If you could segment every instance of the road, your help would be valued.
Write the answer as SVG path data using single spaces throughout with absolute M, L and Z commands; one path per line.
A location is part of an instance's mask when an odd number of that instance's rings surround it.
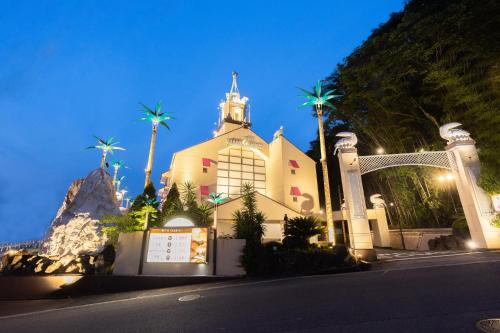
M 475 323 L 480 319 L 500 317 L 500 252 L 470 253 L 445 254 L 411 260 L 389 260 L 375 265 L 374 270 L 367 272 L 290 278 L 270 280 L 245 280 L 140 292 L 96 296 L 69 300 L 56 300 L 12 302 L 0 302 L 0 332 L 238 332 L 476 332 Z

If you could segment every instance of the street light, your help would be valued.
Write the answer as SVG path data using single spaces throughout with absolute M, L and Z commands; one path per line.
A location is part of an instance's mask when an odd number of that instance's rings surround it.
M 445 174 L 441 174 L 437 176 L 437 180 L 441 183 L 443 183 L 446 190 L 447 191 L 452 203 L 455 213 L 457 213 L 457 209 L 456 206 L 455 201 L 451 192 L 451 190 L 450 185 L 453 180 L 454 182 L 454 175 L 451 173 L 447 173 Z
M 384 148 L 380 147 L 379 146 L 376 150 L 376 153 L 379 154 L 384 154 L 385 152 Z
M 218 209 L 218 205 L 227 199 L 227 197 L 223 197 L 223 193 L 219 193 L 211 192 L 208 199 L 205 199 L 209 202 L 213 203 L 214 205 L 214 221 L 213 225 L 214 235 L 214 256 L 213 275 L 216 275 L 217 259 L 217 223 Z
M 398 217 L 398 223 L 402 245 L 404 250 L 406 250 L 406 249 L 403 232 L 402 229 L 401 221 Z M 388 206 L 384 204 L 387 210 L 387 216 L 388 214 L 390 224 L 393 225 L 392 218 L 390 212 L 388 208 L 390 207 L 394 207 L 395 206 L 393 202 L 390 202 Z

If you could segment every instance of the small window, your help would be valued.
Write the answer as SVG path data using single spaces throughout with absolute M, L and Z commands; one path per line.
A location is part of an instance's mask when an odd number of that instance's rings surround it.
M 203 168 L 203 173 L 207 173 L 208 172 L 207 168 Z
M 296 174 L 296 170 L 295 169 L 291 169 L 291 174 L 294 175 Z
M 293 202 L 297 202 L 297 197 L 294 196 L 293 198 Z

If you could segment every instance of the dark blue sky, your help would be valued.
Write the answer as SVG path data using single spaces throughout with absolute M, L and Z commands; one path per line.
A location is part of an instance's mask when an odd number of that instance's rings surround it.
M 173 113 L 177 119 L 171 123 L 171 132 L 160 127 L 152 177 L 158 187 L 160 173 L 168 168 L 172 153 L 210 137 L 217 117 L 217 106 L 229 87 L 233 68 L 240 72 L 239 83 L 240 92 L 251 99 L 253 129 L 267 140 L 283 124 L 286 136 L 305 151 L 315 134 L 317 124 L 308 109 L 297 109 L 300 100 L 296 87 L 311 87 L 317 79 L 324 78 L 381 23 L 386 22 L 391 12 L 402 10 L 404 0 L 302 1 L 69 1 L 1 1 L 0 26 L 0 242 L 41 238 L 54 216 L 72 180 L 86 175 L 99 164 L 99 152 L 83 149 L 95 143 L 92 135 L 115 138 L 129 150 L 115 153 L 115 157 L 125 160 L 131 168 L 124 171 L 128 188 L 134 196 L 142 189 L 150 135 L 150 126 L 137 120 L 140 116 L 138 101 L 151 105 L 158 100 L 163 100 L 164 109 Z

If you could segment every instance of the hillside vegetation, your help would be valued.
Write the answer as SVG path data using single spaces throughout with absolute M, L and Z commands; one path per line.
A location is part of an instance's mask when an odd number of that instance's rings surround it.
M 500 64 L 500 2 L 496 0 L 413 0 L 408 2 L 402 12 L 392 14 L 389 20 L 373 31 L 370 37 L 342 62 L 325 81 L 326 87 L 336 89 L 345 94 L 336 111 L 327 109 L 325 128 L 329 153 L 333 200 L 338 207 L 339 201 L 337 187 L 340 182 L 337 162 L 333 155 L 333 145 L 336 141 L 335 134 L 345 130 L 355 132 L 359 137 L 358 149 L 360 154 L 374 154 L 377 147 L 383 147 L 387 153 L 415 152 L 422 150 L 442 150 L 446 143 L 437 132 L 440 125 L 453 121 L 460 122 L 476 141 L 479 148 L 482 165 L 481 186 L 490 193 L 500 193 Z M 383 170 L 364 176 L 365 194 L 381 193 L 388 202 L 395 202 L 393 216 L 398 217 L 404 225 L 413 227 L 448 226 L 460 213 L 459 200 L 453 184 L 438 182 L 436 177 L 445 171 L 439 169 L 419 167 L 404 167 Z M 319 160 L 318 140 L 312 142 L 310 155 Z

